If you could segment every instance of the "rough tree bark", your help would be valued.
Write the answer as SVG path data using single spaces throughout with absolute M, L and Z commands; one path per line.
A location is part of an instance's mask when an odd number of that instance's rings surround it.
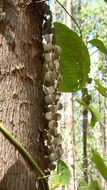
M 34 4 L 32 3 L 27 5 L 27 1 L 21 0 L 3 0 L 4 6 L 4 10 L 6 14 L 5 21 L 0 22 L 0 122 L 4 124 L 9 131 L 16 137 L 28 151 L 32 156 L 38 163 L 42 169 L 45 169 L 44 150 L 43 138 L 44 118 L 43 114 L 44 110 L 44 106 L 42 87 L 42 70 L 41 47 L 41 33 L 42 19 L 39 14 L 37 10 L 41 10 L 41 4 Z M 10 142 L 0 132 L 0 190 L 35 190 L 35 184 L 36 176 L 34 172 L 29 165 L 25 160 Z M 43 187 L 40 186 L 36 189 L 43 190 Z

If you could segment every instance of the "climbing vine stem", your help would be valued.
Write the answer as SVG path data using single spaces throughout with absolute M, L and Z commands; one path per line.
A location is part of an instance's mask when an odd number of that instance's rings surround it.
M 45 175 L 34 160 L 33 159 L 29 153 L 27 151 L 21 144 L 18 140 L 15 140 L 17 139 L 13 136 L 11 134 L 1 123 L 0 125 L 0 129 L 1 131 L 12 144 L 20 151 L 27 160 L 32 167 L 35 171 L 36 172 L 39 174 L 42 179 L 42 180 L 44 183 L 45 190 L 49 190 L 49 186 L 46 178 L 44 178 Z
M 82 37 L 82 33 L 81 29 L 79 25 L 76 21 L 75 19 L 66 9 L 59 1 L 60 0 L 56 0 L 56 1 L 65 11 L 70 17 L 76 25 L 78 28 L 80 33 L 81 39 Z

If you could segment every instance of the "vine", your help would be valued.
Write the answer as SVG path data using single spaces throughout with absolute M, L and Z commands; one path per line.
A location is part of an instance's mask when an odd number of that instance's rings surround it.
M 71 66 L 68 69 L 72 67 L 71 62 L 79 68 L 79 72 L 82 73 L 80 70 L 84 61 L 88 68 L 85 72 L 85 83 L 89 72 L 89 66 L 90 64 L 88 51 L 86 47 L 81 40 L 82 36 L 82 31 L 80 27 L 73 16 L 71 16 L 62 4 L 57 0 L 55 1 L 61 6 L 74 22 L 78 28 L 80 33 L 80 37 L 74 32 L 63 25 L 55 22 L 55 28 L 53 27 L 52 20 L 52 14 L 50 8 L 47 4 L 44 4 L 45 9 L 44 10 L 44 14 L 45 18 L 43 24 L 43 46 L 44 60 L 49 63 L 44 64 L 44 82 L 43 87 L 45 95 L 46 111 L 45 116 L 48 121 L 48 127 L 46 131 L 47 133 L 47 139 L 45 142 L 50 152 L 49 158 L 50 158 L 51 163 L 48 168 L 51 170 L 55 169 L 55 161 L 59 160 L 63 152 L 61 145 L 61 136 L 58 132 L 57 128 L 58 126 L 58 122 L 61 118 L 59 111 L 64 106 L 59 102 L 60 96 L 60 92 L 59 94 L 58 90 L 60 86 L 60 82 L 63 80 L 60 71 L 60 67 L 65 73 L 65 64 L 61 65 L 59 62 L 60 60 L 59 53 L 61 53 L 61 48 L 64 49 L 59 47 L 63 40 L 67 40 L 68 39 L 63 39 L 59 37 L 59 33 L 55 35 L 55 29 L 61 29 L 64 35 L 69 33 L 71 40 L 68 44 L 67 50 L 68 52 L 70 48 L 70 54 L 72 58 L 75 52 L 72 49 L 71 45 L 69 46 L 70 42 L 75 44 L 75 48 L 78 44 L 79 49 L 77 49 L 77 54 L 75 60 L 69 60 Z M 0 128 L 1 131 L 21 153 L 27 160 L 35 171 L 39 174 L 39 178 L 44 182 L 44 186 L 46 190 L 49 190 L 49 185 L 45 175 L 38 165 L 33 159 L 27 151 L 8 131 L 1 123 Z M 90 111 L 92 115 L 91 126 L 94 127 L 95 123 L 101 119 L 97 112 L 93 107 L 89 105 L 90 103 L 90 96 L 87 94 L 85 94 L 88 99 L 83 101 L 78 99 L 77 101 L 82 105 L 85 109 Z M 99 171 L 107 182 L 107 179 L 98 164 L 98 160 L 103 168 L 107 169 L 101 157 L 93 150 L 93 161 L 96 165 Z M 107 49 L 103 46 L 101 41 L 94 39 L 94 41 L 90 41 L 91 44 L 99 48 L 99 50 L 107 55 Z M 107 89 L 102 86 L 98 81 L 94 81 L 96 82 L 96 89 L 103 95 L 107 98 Z M 64 87 L 61 88 L 61 91 L 65 91 L 69 92 L 77 90 L 77 84 L 73 86 L 72 90 L 68 88 L 64 89 Z M 5 17 L 5 13 L 3 12 L 3 8 L 1 5 L 0 16 L 0 22 Z M 78 88 L 81 89 L 81 85 L 84 86 L 84 83 L 80 84 L 83 78 L 79 74 L 75 75 L 80 77 L 77 81 L 79 80 Z M 44 0 L 37 1 L 34 3 L 44 2 Z M 59 161 L 58 164 L 62 164 L 64 166 L 63 162 Z M 66 56 L 69 54 L 62 56 L 67 60 Z M 67 169 L 67 171 L 69 174 L 69 178 L 70 180 L 70 174 Z M 69 179 L 67 182 L 61 184 L 65 184 L 69 182 Z M 57 40 L 58 45 L 55 44 Z M 60 182 L 57 184 L 59 187 Z M 75 77 L 73 81 L 75 83 Z M 83 46 L 82 51 L 80 50 Z M 85 55 L 82 53 L 85 52 Z M 54 184 L 54 188 L 55 186 L 56 184 Z M 68 75 L 68 73 L 65 74 Z M 57 37 L 58 34 L 58 39 Z
M 66 12 L 76 25 L 79 30 L 81 38 L 82 40 L 82 31 L 79 25 L 76 21 L 76 20 L 67 10 L 59 1 L 60 0 L 56 0 L 56 1 L 64 10 Z
M 44 183 L 45 189 L 48 190 L 49 190 L 49 186 L 47 181 L 48 180 L 44 178 L 45 175 L 36 162 L 36 160 L 35 162 L 31 156 L 27 151 L 20 143 L 15 137 L 10 134 L 12 133 L 8 133 L 10 132 L 1 124 L 0 125 L 0 129 L 1 131 L 12 144 L 14 144 L 14 145 L 21 153 L 26 159 L 35 171 L 36 172 L 40 175 L 40 178 L 41 176 Z

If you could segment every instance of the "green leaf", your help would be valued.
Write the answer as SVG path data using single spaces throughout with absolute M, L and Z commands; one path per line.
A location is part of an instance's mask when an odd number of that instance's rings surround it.
M 101 190 L 101 188 L 98 181 L 96 180 L 92 180 L 89 185 L 89 190 Z
M 103 53 L 107 55 L 107 49 L 104 45 L 102 41 L 98 39 L 94 39 L 88 42 L 90 43 L 96 47 Z
M 106 2 L 107 4 L 107 0 L 103 0 Z
M 87 181 L 81 180 L 79 183 L 77 190 L 101 190 L 101 188 L 97 180 L 92 180 L 89 185 L 85 182 Z
M 97 152 L 93 150 L 92 153 L 92 162 L 95 163 L 96 167 L 104 179 L 107 181 L 107 168 L 105 164 L 103 159 L 102 158 Z
M 100 121 L 101 120 L 101 116 L 99 112 L 91 105 L 87 105 L 83 100 L 77 99 L 75 100 L 85 108 L 83 109 L 86 109 L 90 111 L 91 113 L 91 117 L 92 115 L 91 120 L 90 126 L 93 128 L 95 126 L 96 122 Z
M 92 116 L 90 126 L 91 124 L 92 129 L 94 127 L 97 122 L 101 120 L 101 116 L 99 112 L 91 105 L 89 107 L 89 111 L 90 111 Z
M 56 31 L 56 44 L 60 46 L 62 48 L 62 52 L 60 55 L 61 59 L 60 60 L 60 71 L 63 77 L 63 80 L 60 86 L 59 90 L 62 92 L 73 92 L 81 89 L 84 85 L 88 78 L 88 74 L 90 70 L 90 59 L 87 47 L 85 45 L 79 36 L 72 30 L 63 24 L 55 22 L 54 24 Z
M 95 88 L 99 91 L 102 96 L 107 97 L 107 88 L 103 87 L 98 80 L 94 80 L 95 82 Z
M 102 70 L 103 68 L 103 63 L 99 63 L 98 66 L 98 70 Z
M 88 190 L 88 185 L 85 180 L 81 180 L 79 183 L 77 190 Z
M 84 107 L 84 109 L 85 109 L 89 110 L 89 106 L 82 100 L 77 98 L 78 99 L 75 99 L 78 103 Z
M 65 163 L 61 160 L 58 160 L 57 165 L 57 172 L 53 179 L 52 184 L 52 189 L 55 189 L 56 187 L 63 186 L 69 183 L 71 179 L 71 173 L 69 169 Z

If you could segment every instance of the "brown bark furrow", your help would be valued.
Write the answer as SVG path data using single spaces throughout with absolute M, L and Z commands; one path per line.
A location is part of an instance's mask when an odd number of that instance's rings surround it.
M 42 80 L 41 75 L 42 69 L 41 56 L 37 53 L 41 51 L 41 33 L 40 29 L 42 21 L 38 16 L 34 9 L 33 4 L 28 7 L 20 8 L 17 0 L 15 1 L 5 1 L 6 20 L 1 33 L 2 44 L 0 47 L 0 112 L 0 120 L 6 127 L 23 145 L 27 149 L 34 159 L 36 159 L 43 169 L 45 168 L 44 153 L 44 148 L 43 144 L 42 139 L 37 140 L 38 134 L 43 130 L 44 126 L 43 109 L 44 101 L 43 103 Z M 32 170 L 29 165 L 18 152 L 12 144 L 0 133 L 0 190 L 35 190 L 35 180 L 36 176 Z

